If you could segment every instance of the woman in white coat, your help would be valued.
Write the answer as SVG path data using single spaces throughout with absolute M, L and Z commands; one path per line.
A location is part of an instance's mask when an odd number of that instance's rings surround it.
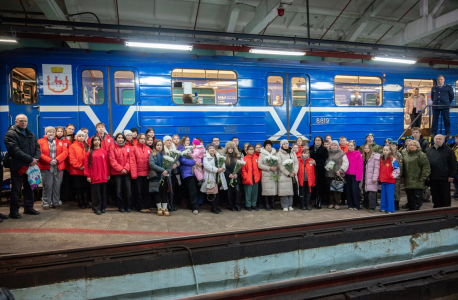
M 204 181 L 201 187 L 201 193 L 207 193 L 207 187 L 210 187 L 218 182 L 218 178 L 220 178 L 220 184 L 217 188 L 216 194 L 207 194 L 207 199 L 211 202 L 212 206 L 211 212 L 218 214 L 222 211 L 219 207 L 219 192 L 220 188 L 227 191 L 227 184 L 226 179 L 224 174 L 225 168 L 225 164 L 220 168 L 218 168 L 218 158 L 223 157 L 216 150 L 216 145 L 212 143 L 207 145 L 207 151 L 204 156 L 203 160 L 204 176 Z
M 278 165 L 280 178 L 278 184 L 278 194 L 281 198 L 281 204 L 283 211 L 294 210 L 292 206 L 293 204 L 294 189 L 298 189 L 298 181 L 297 174 L 299 167 L 298 160 L 296 154 L 292 152 L 291 148 L 289 146 L 288 140 L 285 139 L 280 142 L 281 147 L 277 154 L 278 160 Z M 282 163 L 287 160 L 290 159 L 293 161 L 293 171 L 291 172 L 288 171 Z M 296 184 L 293 183 L 293 179 L 295 179 Z

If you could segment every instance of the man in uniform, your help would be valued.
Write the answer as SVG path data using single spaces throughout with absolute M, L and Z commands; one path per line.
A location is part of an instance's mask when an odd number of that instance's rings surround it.
M 446 139 L 451 135 L 450 126 L 450 116 L 449 112 L 450 108 L 450 105 L 454 98 L 454 93 L 453 89 L 450 84 L 444 84 L 445 79 L 443 75 L 439 75 L 437 79 L 437 85 L 431 88 L 431 98 L 433 102 L 433 105 L 441 105 L 439 106 L 433 106 L 433 118 L 431 130 L 431 135 L 434 137 L 437 133 L 439 116 L 441 113 L 444 122 Z

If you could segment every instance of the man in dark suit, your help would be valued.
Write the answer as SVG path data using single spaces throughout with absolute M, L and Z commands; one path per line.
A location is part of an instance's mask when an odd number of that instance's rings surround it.
M 441 113 L 444 123 L 446 140 L 451 135 L 450 124 L 450 115 L 449 111 L 450 109 L 450 105 L 454 98 L 454 93 L 453 89 L 450 84 L 444 84 L 445 79 L 443 75 L 439 75 L 437 79 L 437 85 L 431 88 L 431 98 L 433 102 L 433 105 L 441 105 L 439 106 L 433 106 L 433 119 L 431 129 L 431 135 L 434 137 L 437 133 L 439 117 Z

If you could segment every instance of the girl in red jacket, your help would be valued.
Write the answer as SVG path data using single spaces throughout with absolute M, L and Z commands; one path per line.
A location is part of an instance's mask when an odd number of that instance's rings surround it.
M 126 142 L 124 134 L 118 132 L 115 137 L 115 142 L 113 146 L 109 150 L 109 159 L 111 168 L 111 172 L 110 172 L 113 177 L 115 183 L 117 203 L 119 212 L 124 213 L 126 212 L 131 213 L 131 188 L 130 165 L 130 152 L 131 148 L 125 146 L 125 141 Z
M 381 200 L 380 207 L 380 211 L 383 212 L 391 213 L 395 211 L 394 194 L 395 196 L 395 184 L 396 178 L 393 177 L 393 164 L 396 160 L 391 150 L 390 146 L 383 146 L 383 153 L 380 162 L 379 180 L 382 184 Z
M 259 210 L 256 206 L 258 190 L 258 184 L 261 178 L 261 173 L 258 167 L 258 156 L 254 156 L 255 149 L 252 145 L 248 145 L 246 149 L 247 155 L 243 159 L 246 163 L 242 169 L 242 182 L 244 186 L 246 203 L 246 208 L 249 212 L 253 209 L 257 211 Z
M 150 212 L 149 208 L 150 206 L 150 200 L 151 196 L 149 192 L 149 182 L 147 177 L 149 170 L 149 157 L 152 151 L 151 148 L 146 145 L 146 134 L 140 133 L 137 138 L 138 144 L 132 148 L 130 158 L 131 176 L 134 181 L 136 178 L 136 189 L 137 201 L 136 205 L 139 210 L 144 213 Z
M 61 141 L 56 138 L 56 129 L 50 126 L 45 128 L 45 136 L 37 142 L 40 146 L 41 152 L 41 156 L 37 164 L 41 171 L 42 176 L 43 190 L 42 201 L 43 209 L 47 210 L 52 206 L 56 208 L 63 203 L 60 200 L 60 188 L 63 176 L 63 171 L 65 168 L 65 160 L 68 155 L 68 151 Z
M 311 190 L 315 185 L 315 162 L 310 156 L 310 151 L 308 147 L 302 149 L 302 156 L 298 157 L 299 165 L 299 170 L 297 175 L 300 187 L 300 208 L 303 210 L 311 210 L 311 205 L 310 201 L 311 197 Z
M 108 155 L 105 149 L 101 148 L 102 143 L 100 137 L 96 135 L 91 140 L 90 150 L 86 153 L 85 160 L 84 173 L 87 178 L 87 180 L 91 185 L 91 193 L 92 205 L 94 213 L 98 215 L 105 212 L 107 206 L 106 191 L 106 186 L 107 182 L 110 178 L 109 171 L 110 169 L 108 159 Z
M 88 149 L 87 145 L 85 142 L 85 133 L 81 130 L 76 133 L 76 141 L 69 147 L 70 169 L 70 173 L 74 186 L 75 194 L 77 198 L 78 202 L 78 207 L 83 209 L 86 208 L 90 208 L 88 199 L 88 195 L 90 191 L 90 186 L 87 181 L 84 175 L 84 167 L 85 155 Z

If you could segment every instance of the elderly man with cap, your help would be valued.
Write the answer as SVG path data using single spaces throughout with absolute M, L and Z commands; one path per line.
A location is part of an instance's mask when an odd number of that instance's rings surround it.
M 211 143 L 206 146 L 207 151 L 204 156 L 203 160 L 204 178 L 200 191 L 207 194 L 207 197 L 210 201 L 212 206 L 211 213 L 218 214 L 222 211 L 219 207 L 219 193 L 220 189 L 227 190 L 227 182 L 224 173 L 226 167 L 224 163 L 221 168 L 218 168 L 218 159 L 222 157 L 216 150 L 217 146 L 213 143 Z M 210 190 L 213 185 L 218 185 L 216 188 L 216 194 L 208 194 L 207 192 L 207 188 Z M 218 184 L 218 177 L 220 180 L 220 187 Z
M 42 139 L 38 140 L 41 150 L 41 156 L 37 164 L 40 169 L 42 177 L 43 191 L 42 200 L 43 209 L 46 210 L 52 206 L 54 208 L 58 208 L 62 203 L 60 200 L 60 188 L 63 176 L 63 171 L 65 168 L 65 161 L 68 155 L 68 150 L 61 140 L 56 139 L 56 131 L 54 127 L 49 126 L 45 128 L 45 135 Z
M 450 184 L 453 180 L 456 174 L 457 163 L 455 155 L 453 150 L 445 144 L 445 137 L 439 134 L 434 137 L 434 145 L 425 151 L 429 161 L 431 170 L 430 181 L 432 200 L 434 204 L 433 208 L 447 207 L 451 206 L 451 193 Z
M 445 80 L 444 75 L 439 75 L 437 79 L 437 85 L 431 88 L 431 97 L 433 104 L 433 118 L 431 128 L 431 135 L 434 137 L 437 133 L 439 117 L 441 113 L 444 122 L 445 132 L 446 137 L 451 135 L 450 124 L 450 105 L 454 98 L 455 94 L 453 88 L 450 84 L 444 84 Z
M 32 190 L 28 181 L 28 176 L 26 172 L 29 166 L 35 166 L 40 158 L 41 154 L 40 146 L 37 141 L 35 135 L 27 128 L 28 120 L 26 116 L 22 114 L 16 116 L 15 125 L 10 126 L 5 136 L 4 141 L 8 154 L 11 158 L 10 167 L 12 188 L 11 190 L 10 213 L 9 217 L 13 219 L 19 219 L 22 217 L 19 213 L 19 200 L 21 196 L 21 191 L 23 187 L 22 195 L 24 199 L 24 214 L 39 215 L 39 212 L 33 209 L 34 202 L 34 198 Z M 3 220 L 6 217 L 2 215 L 0 216 Z
M 383 150 L 382 147 L 381 147 L 374 142 L 374 136 L 372 133 L 368 133 L 366 136 L 366 141 L 359 149 L 359 150 L 362 155 L 364 147 L 364 146 L 369 145 L 372 149 L 373 152 L 377 153 L 382 154 Z

